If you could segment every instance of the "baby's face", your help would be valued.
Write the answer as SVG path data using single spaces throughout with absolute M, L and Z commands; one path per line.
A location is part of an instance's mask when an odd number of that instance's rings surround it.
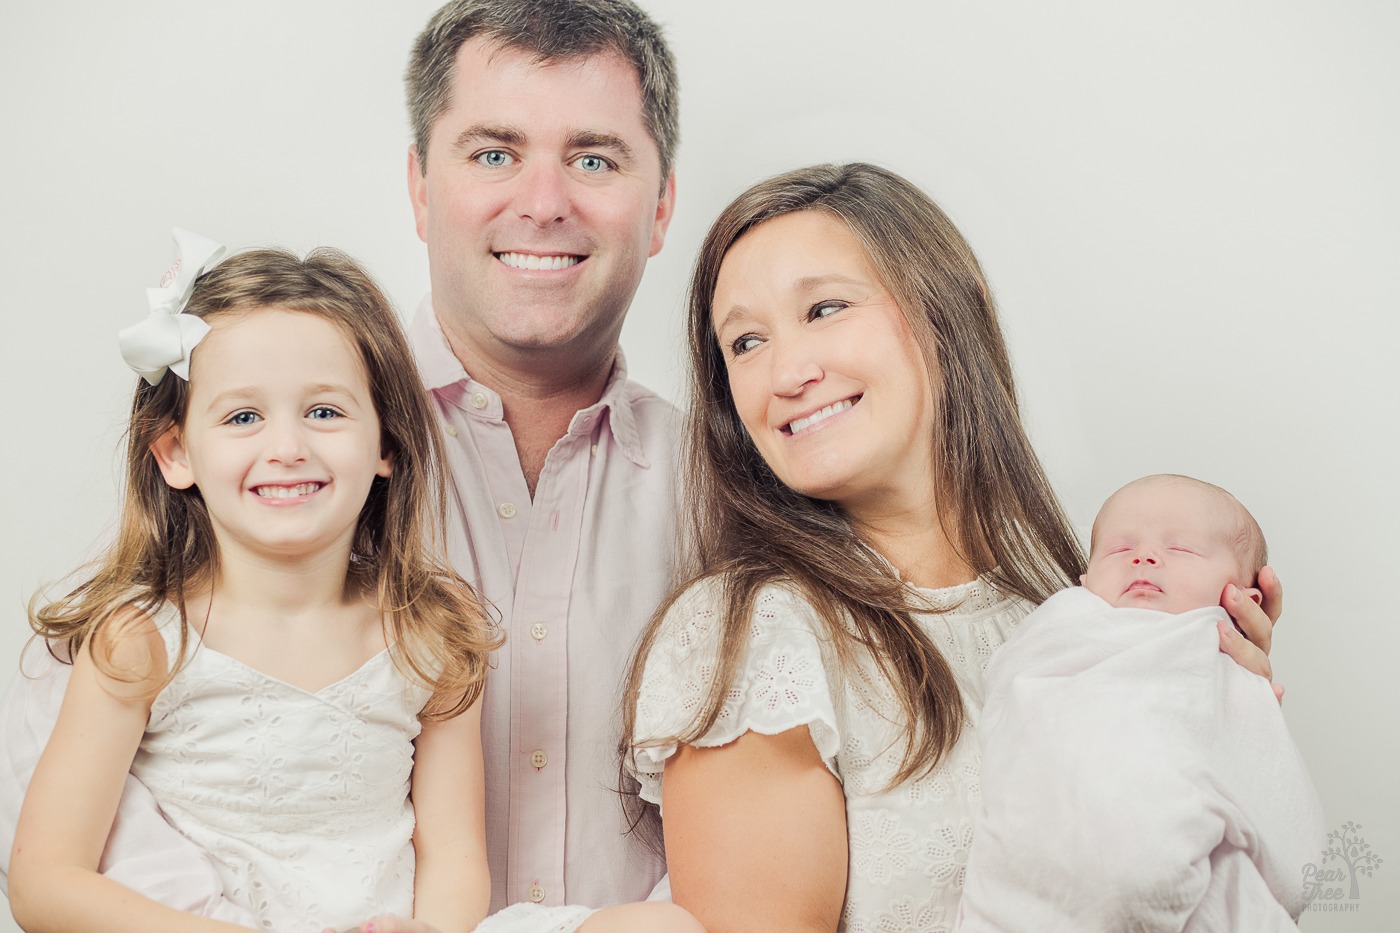
M 1165 612 L 1178 613 L 1219 604 L 1227 582 L 1246 590 L 1253 581 L 1242 578 L 1241 558 L 1236 549 L 1239 524 L 1229 504 L 1195 484 L 1164 479 L 1146 482 L 1121 490 L 1105 505 L 1096 522 L 1096 535 L 1083 585 L 1115 607 L 1147 608 Z

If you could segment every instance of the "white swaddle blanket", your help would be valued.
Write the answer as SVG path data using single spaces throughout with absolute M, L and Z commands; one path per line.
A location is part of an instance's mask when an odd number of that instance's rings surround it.
M 1056 594 L 1022 622 L 1017 636 L 999 650 L 989 670 L 985 707 L 978 727 L 983 756 L 981 813 L 970 852 L 960 931 L 1290 931 L 1304 907 L 1302 868 L 1323 849 L 1324 826 L 1320 803 L 1269 684 L 1219 652 L 1218 607 L 1174 615 L 1147 610 L 1116 609 L 1080 586 Z

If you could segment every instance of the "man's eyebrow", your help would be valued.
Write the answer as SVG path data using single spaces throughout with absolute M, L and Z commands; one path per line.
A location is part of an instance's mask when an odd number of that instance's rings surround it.
M 621 161 L 632 162 L 635 158 L 633 151 L 629 145 L 622 139 L 614 134 L 603 132 L 582 130 L 570 134 L 567 141 L 569 149 L 600 149 L 609 150 L 616 154 Z
M 525 132 L 518 127 L 511 125 L 478 123 L 464 129 L 455 139 L 453 145 L 456 150 L 465 150 L 482 143 L 495 143 L 516 146 L 523 144 L 527 138 Z

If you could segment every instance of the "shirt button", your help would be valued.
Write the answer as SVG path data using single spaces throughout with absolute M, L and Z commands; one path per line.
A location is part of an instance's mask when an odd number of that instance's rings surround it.
M 532 884 L 527 891 L 530 902 L 539 903 L 544 899 L 545 892 L 542 886 L 538 884 Z
M 548 756 L 543 750 L 538 749 L 531 753 L 530 761 L 532 766 L 538 769 L 545 767 L 548 762 Z
M 548 635 L 548 628 L 542 623 L 535 623 L 531 628 L 530 632 L 532 637 L 537 641 L 541 641 Z
M 488 400 L 484 393 L 477 392 L 470 395 L 470 402 L 475 409 L 484 409 L 488 405 Z
M 596 456 L 598 448 L 598 444 L 592 444 L 590 447 L 590 456 Z
M 510 501 L 502 504 L 498 507 L 498 513 L 502 518 L 509 519 L 516 515 L 516 508 Z
M 448 424 L 445 428 L 445 432 L 448 436 L 453 437 L 458 437 L 458 432 L 454 425 Z

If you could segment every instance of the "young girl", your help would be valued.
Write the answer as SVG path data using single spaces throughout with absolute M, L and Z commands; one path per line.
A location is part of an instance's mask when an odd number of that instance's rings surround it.
M 479 697 L 496 635 L 472 589 L 437 558 L 444 479 L 439 442 L 410 351 L 388 303 L 366 273 L 340 253 L 319 249 L 304 260 L 275 249 L 242 253 L 199 275 L 223 253 L 216 243 L 176 230 L 182 257 L 152 294 L 152 316 L 122 334 L 123 354 L 140 375 L 130 421 L 126 498 L 118 535 L 89 578 L 61 599 L 30 611 L 35 631 L 72 654 L 73 669 L 57 725 L 31 781 L 17 831 L 10 872 L 12 911 L 26 931 L 218 931 L 243 927 L 165 908 L 96 872 L 128 769 L 152 791 L 170 822 L 210 854 L 230 899 L 247 909 L 262 929 L 293 933 L 364 924 L 363 930 L 467 931 L 480 921 L 490 900 L 484 834 Z M 575 930 L 589 911 L 530 907 L 515 929 Z M 689 917 L 666 905 L 595 913 L 588 929 L 621 929 L 641 918 Z

